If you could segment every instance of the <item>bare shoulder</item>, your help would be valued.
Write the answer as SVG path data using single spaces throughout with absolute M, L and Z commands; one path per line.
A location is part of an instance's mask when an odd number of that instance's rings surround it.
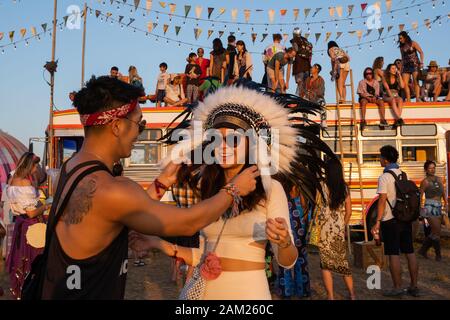
M 32 184 L 30 180 L 28 179 L 17 178 L 13 178 L 11 181 L 11 185 L 14 186 L 32 186 Z

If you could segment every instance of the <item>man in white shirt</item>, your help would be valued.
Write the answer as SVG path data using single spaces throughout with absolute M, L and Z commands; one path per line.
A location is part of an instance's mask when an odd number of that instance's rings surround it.
M 378 235 L 381 227 L 381 237 L 384 243 L 384 249 L 385 253 L 389 258 L 390 271 L 394 288 L 383 293 L 384 296 L 397 297 L 407 293 L 416 297 L 418 296 L 417 280 L 418 274 L 418 267 L 414 251 L 412 231 L 412 223 L 400 222 L 393 216 L 391 208 L 395 207 L 396 195 L 395 179 L 389 170 L 398 176 L 402 172 L 399 168 L 397 162 L 399 155 L 397 150 L 393 146 L 387 145 L 380 149 L 380 165 L 385 168 L 383 173 L 378 180 L 378 188 L 377 193 L 379 194 L 377 216 L 377 221 L 372 230 L 372 234 Z M 410 287 L 406 290 L 402 290 L 401 276 L 400 253 L 405 254 L 408 261 L 408 265 L 411 281 Z

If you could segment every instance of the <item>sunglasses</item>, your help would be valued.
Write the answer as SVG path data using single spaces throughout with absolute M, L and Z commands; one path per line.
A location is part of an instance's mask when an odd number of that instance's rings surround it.
M 140 135 L 145 129 L 146 127 L 146 120 L 144 119 L 139 122 L 132 120 L 128 118 L 123 118 L 126 119 L 132 122 L 138 126 L 138 131 Z
M 366 76 L 369 75 L 373 75 L 373 73 L 371 72 L 369 72 L 365 74 Z

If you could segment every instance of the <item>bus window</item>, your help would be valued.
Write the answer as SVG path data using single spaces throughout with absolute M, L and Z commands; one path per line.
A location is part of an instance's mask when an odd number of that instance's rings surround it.
M 392 127 L 389 127 L 382 129 L 377 125 L 369 125 L 364 128 L 366 129 L 361 132 L 361 133 L 363 137 L 394 137 L 398 134 L 396 129 L 392 129 Z
M 344 157 L 346 161 L 357 162 L 357 157 L 356 153 L 357 149 L 356 143 L 353 139 L 353 141 L 347 140 L 343 140 Z M 340 159 L 340 147 L 339 140 L 326 140 L 325 142 L 337 155 Z
M 390 145 L 396 147 L 396 143 L 395 140 L 366 140 L 364 141 L 363 142 L 363 148 L 362 153 L 363 163 L 370 163 L 379 162 L 380 158 L 379 152 L 380 148 L 386 145 Z
M 437 144 L 436 140 L 422 139 L 417 139 L 413 140 L 402 140 L 402 148 L 403 162 L 424 162 L 427 160 L 431 160 L 436 161 L 437 155 Z
M 426 125 L 420 124 L 422 125 L 405 125 L 401 127 L 401 135 L 404 136 L 435 136 L 437 133 L 437 129 L 436 125 L 432 124 L 424 124 Z
M 161 158 L 161 144 L 157 140 L 162 137 L 162 130 L 158 129 L 146 129 L 139 135 L 138 140 L 134 147 L 130 158 L 128 162 L 129 165 L 156 165 L 160 162 Z

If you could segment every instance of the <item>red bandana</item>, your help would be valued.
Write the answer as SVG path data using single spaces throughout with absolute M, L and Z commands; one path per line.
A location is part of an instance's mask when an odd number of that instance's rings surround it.
M 92 114 L 80 115 L 80 119 L 83 126 L 98 126 L 107 124 L 116 119 L 124 118 L 135 109 L 138 104 L 138 100 L 134 100 L 127 104 L 121 106 L 117 108 L 101 112 L 97 112 Z

